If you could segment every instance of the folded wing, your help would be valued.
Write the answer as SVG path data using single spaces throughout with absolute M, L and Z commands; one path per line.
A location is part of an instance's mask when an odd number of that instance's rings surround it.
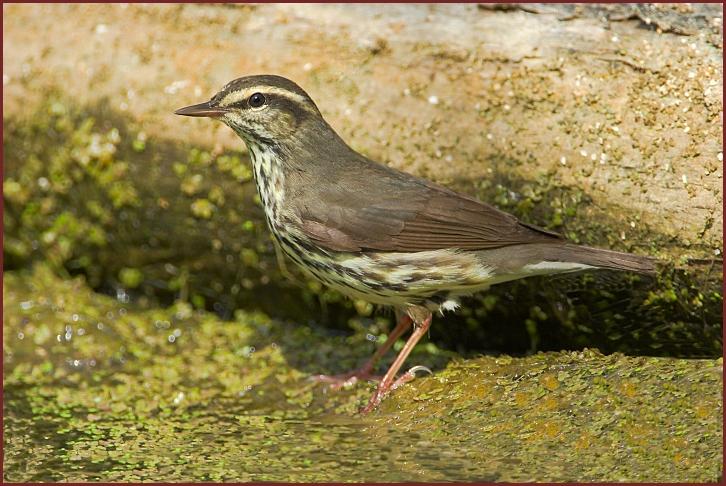
M 316 244 L 326 249 L 338 251 L 382 251 L 413 252 L 451 248 L 466 250 L 482 250 L 524 244 L 563 241 L 559 235 L 521 222 L 513 216 L 472 198 L 452 191 L 427 181 L 389 168 L 364 159 L 361 164 L 366 170 L 347 170 L 334 181 L 322 181 L 313 188 L 308 187 L 297 211 L 299 229 Z

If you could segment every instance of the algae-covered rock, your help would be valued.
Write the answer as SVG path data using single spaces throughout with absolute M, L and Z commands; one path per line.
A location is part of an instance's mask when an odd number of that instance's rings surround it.
M 425 364 L 437 371 L 433 377 L 418 379 L 394 391 L 374 414 L 364 417 L 355 414 L 373 389 L 365 384 L 335 392 L 306 379 L 309 374 L 341 372 L 356 365 L 373 350 L 372 338 L 384 339 L 380 322 L 344 338 L 299 325 L 273 320 L 263 314 L 240 312 L 229 322 L 180 302 L 167 309 L 142 309 L 90 291 L 81 278 L 62 280 L 40 265 L 32 272 L 6 272 L 3 290 L 4 400 L 4 480 L 9 481 L 377 481 L 499 480 L 582 481 L 716 481 L 722 473 L 722 361 L 610 356 L 593 351 L 536 354 L 522 359 L 504 355 L 454 362 L 440 370 L 453 356 L 424 341 L 411 356 L 410 364 Z
M 5 125 L 5 268 L 20 268 L 36 260 L 52 262 L 56 269 L 85 274 L 93 288 L 138 301 L 167 304 L 177 298 L 230 317 L 236 308 L 259 309 L 279 317 L 301 320 L 315 319 L 342 328 L 353 314 L 371 315 L 372 307 L 361 302 L 353 303 L 307 279 L 275 251 L 256 196 L 245 152 L 212 152 L 183 146 L 177 147 L 143 134 L 104 105 L 79 110 L 67 99 L 52 97 L 29 121 L 9 120 Z M 711 356 L 721 354 L 721 268 L 712 262 L 676 265 L 664 262 L 657 280 L 607 272 L 571 278 L 536 278 L 495 287 L 489 292 L 467 300 L 460 314 L 446 316 L 432 329 L 436 342 L 465 353 L 470 349 L 496 349 L 515 352 L 595 346 L 603 350 L 679 356 Z M 530 222 L 545 225 L 552 214 L 574 219 L 568 230 L 574 242 L 593 243 L 594 233 L 578 197 L 551 186 L 549 179 L 526 182 L 508 181 L 499 174 L 478 189 L 482 197 Z M 521 192 L 504 188 L 518 186 Z
M 662 358 L 630 357 L 618 354 L 605 356 L 591 349 L 580 352 L 542 353 L 521 359 L 506 356 L 481 358 L 452 364 L 444 371 L 400 390 L 393 399 L 383 403 L 376 425 L 415 435 L 419 441 L 417 446 L 431 454 L 446 454 L 452 470 L 460 471 L 456 479 L 464 481 L 472 477 L 491 480 L 521 482 L 550 481 L 581 482 L 600 481 L 663 482 L 695 481 L 712 483 L 722 477 L 722 360 L 685 360 Z M 374 429 L 373 438 L 386 440 L 386 434 Z
M 525 220 L 561 232 L 576 242 L 659 257 L 664 266 L 656 281 L 609 274 L 556 280 L 536 279 L 505 285 L 465 302 L 461 315 L 442 318 L 432 331 L 437 343 L 464 352 L 494 349 L 516 353 L 593 346 L 607 351 L 686 356 L 715 356 L 721 353 L 721 264 L 711 258 L 721 250 L 721 146 L 720 49 L 716 7 L 553 7 L 401 6 L 122 6 L 4 6 L 4 33 L 13 48 L 4 53 L 4 254 L 6 268 L 21 268 L 36 260 L 51 262 L 59 273 L 83 274 L 94 288 L 132 301 L 167 304 L 180 299 L 228 318 L 238 308 L 263 310 L 275 316 L 341 327 L 355 314 L 371 315 L 372 306 L 348 301 L 304 277 L 275 252 L 258 205 L 245 150 L 231 131 L 217 122 L 174 117 L 174 108 L 204 99 L 237 75 L 271 71 L 293 78 L 309 91 L 328 120 L 355 148 L 383 162 L 481 198 Z M 659 30 L 641 28 L 642 18 L 652 19 Z M 263 57 L 238 56 L 238 52 L 267 53 Z M 56 22 L 59 15 L 77 19 L 75 23 Z M 54 39 L 65 39 L 64 49 L 57 49 Z M 27 37 L 34 29 L 47 35 Z
M 246 153 L 234 152 L 216 153 L 189 147 L 176 147 L 128 127 L 123 118 L 103 104 L 81 109 L 68 100 L 52 94 L 29 123 L 11 119 L 4 124 L 4 135 L 9 142 L 4 147 L 5 168 L 4 185 L 6 244 L 4 248 L 6 268 L 19 268 L 38 260 L 51 262 L 56 269 L 85 275 L 94 287 L 168 303 L 181 295 L 183 299 L 228 315 L 239 306 L 274 304 L 264 296 L 287 295 L 279 289 L 294 286 L 279 275 L 279 265 L 258 204 Z M 294 312 L 294 299 L 287 299 L 282 307 Z
M 544 178 L 570 191 L 584 190 L 588 198 L 580 202 L 591 219 L 611 218 L 606 231 L 613 246 L 645 251 L 654 235 L 660 236 L 658 252 L 672 260 L 684 255 L 705 259 L 722 248 L 722 40 L 723 13 L 720 5 L 600 6 L 480 7 L 476 5 L 361 5 L 279 4 L 235 6 L 130 4 L 126 6 L 56 5 L 5 5 L 4 34 L 11 48 L 4 51 L 4 118 L 27 117 L 51 89 L 60 89 L 80 105 L 93 106 L 104 100 L 142 128 L 151 137 L 192 144 L 205 148 L 237 149 L 239 142 L 231 131 L 205 120 L 183 120 L 171 114 L 176 108 L 208 99 L 228 81 L 244 74 L 275 73 L 295 80 L 308 91 L 331 123 L 354 148 L 394 166 L 449 185 L 458 184 L 470 190 L 496 173 L 527 181 Z M 563 215 L 564 230 L 571 222 Z

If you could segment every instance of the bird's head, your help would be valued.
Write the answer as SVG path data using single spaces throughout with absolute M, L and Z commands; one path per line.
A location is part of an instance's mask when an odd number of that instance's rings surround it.
M 176 110 L 175 114 L 188 116 L 216 118 L 229 126 L 248 143 L 261 144 L 278 143 L 294 135 L 306 121 L 322 119 L 320 112 L 308 94 L 293 82 L 283 77 L 272 75 L 256 75 L 238 78 L 230 82 L 208 101 Z

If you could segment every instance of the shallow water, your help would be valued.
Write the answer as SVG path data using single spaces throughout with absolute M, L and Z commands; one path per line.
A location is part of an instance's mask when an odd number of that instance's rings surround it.
M 355 413 L 371 391 L 368 385 L 329 394 L 326 387 L 306 380 L 311 371 L 342 371 L 373 349 L 364 336 L 358 343 L 316 334 L 308 328 L 271 322 L 266 316 L 238 314 L 238 322 L 225 322 L 181 304 L 167 310 L 139 311 L 88 290 L 80 280 L 63 282 L 43 267 L 32 274 L 7 275 L 5 283 L 5 479 L 13 481 L 122 481 L 145 480 L 181 481 L 208 480 L 252 481 L 397 480 L 448 477 L 448 460 L 435 465 L 426 449 L 418 450 L 412 437 L 392 429 L 382 438 L 372 441 L 368 430 L 372 421 Z M 299 360 L 295 369 L 288 364 L 288 357 Z M 346 357 L 345 348 L 352 345 L 352 357 Z M 421 466 L 408 469 L 415 462 Z
M 722 360 L 693 360 L 601 354 L 596 351 L 545 353 L 519 358 L 500 356 L 462 360 L 427 343 L 417 347 L 410 363 L 428 365 L 436 375 L 420 378 L 392 393 L 375 412 L 365 417 L 356 413 L 373 389 L 370 383 L 335 392 L 306 378 L 313 373 L 334 373 L 350 369 L 373 351 L 369 328 L 348 337 L 334 337 L 305 326 L 275 321 L 262 314 L 237 313 L 234 320 L 224 321 L 181 302 L 170 308 L 138 309 L 90 291 L 81 279 L 63 280 L 41 265 L 32 272 L 7 272 L 4 283 L 4 480 L 15 481 L 479 481 L 715 481 L 722 475 Z
M 250 409 L 233 398 L 215 400 L 213 405 L 179 414 L 161 415 L 140 420 L 136 417 L 118 418 L 76 409 L 67 412 L 67 417 L 35 419 L 23 410 L 29 398 L 22 390 L 15 389 L 6 395 L 9 405 L 6 411 L 6 479 L 30 481 L 130 481 L 137 480 L 190 481 L 194 480 L 225 481 L 397 481 L 480 478 L 481 465 L 467 464 L 466 458 L 457 458 L 445 448 L 432 449 L 412 435 L 390 429 L 373 441 L 367 432 L 368 421 L 359 417 L 331 414 L 310 415 L 303 410 Z M 497 474 L 487 476 L 495 480 Z

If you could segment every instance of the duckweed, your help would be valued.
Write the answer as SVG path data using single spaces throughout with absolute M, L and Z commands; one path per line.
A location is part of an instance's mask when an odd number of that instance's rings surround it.
M 60 280 L 48 266 L 36 266 L 32 271 L 6 272 L 4 284 L 4 479 L 11 481 L 138 481 L 151 478 L 158 481 L 440 481 L 444 480 L 555 481 L 717 481 L 722 471 L 722 361 L 603 355 L 595 350 L 535 354 L 529 357 L 487 356 L 463 361 L 430 345 L 418 347 L 410 361 L 437 369 L 433 376 L 420 378 L 394 391 L 372 415 L 360 416 L 356 413 L 373 389 L 366 383 L 335 392 L 306 379 L 310 374 L 343 372 L 361 362 L 374 350 L 368 334 L 384 339 L 380 322 L 370 321 L 349 337 L 336 337 L 321 329 L 275 320 L 261 313 L 239 311 L 227 322 L 180 301 L 166 309 L 146 309 L 92 292 L 82 278 Z

